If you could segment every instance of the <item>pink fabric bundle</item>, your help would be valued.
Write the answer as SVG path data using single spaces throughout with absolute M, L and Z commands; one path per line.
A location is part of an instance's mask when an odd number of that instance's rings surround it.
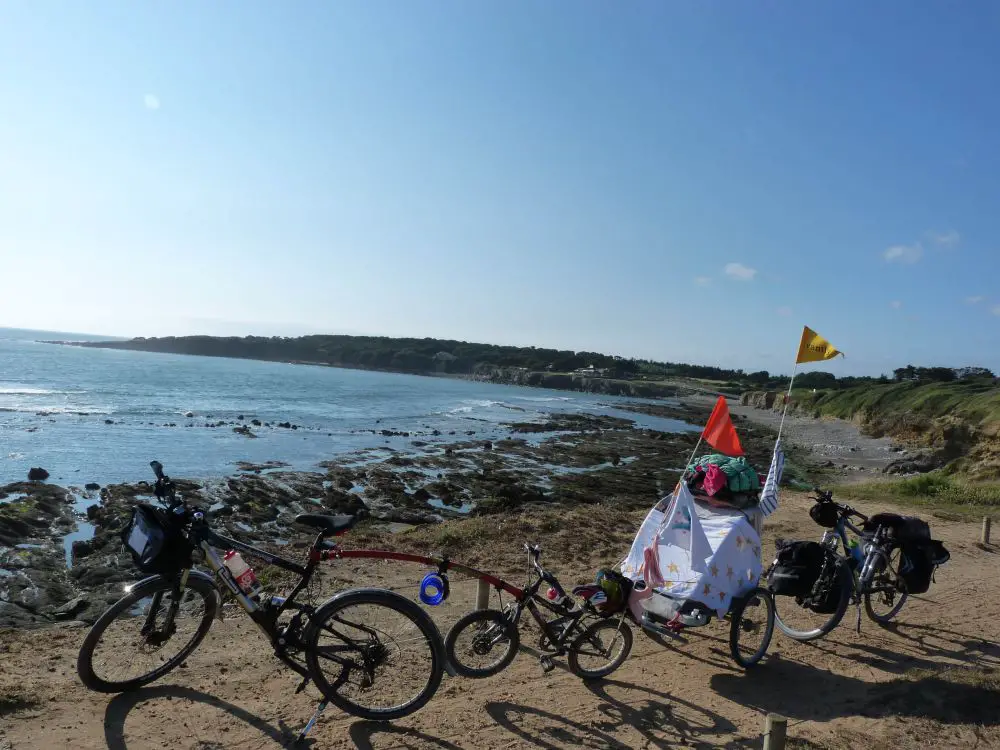
M 712 464 L 707 467 L 702 485 L 702 487 L 708 496 L 713 496 L 727 485 L 728 479 L 725 473 L 716 465 Z
M 654 538 L 651 544 L 645 548 L 643 555 L 643 560 L 642 575 L 648 589 L 661 587 L 665 582 L 660 572 L 657 548 L 658 538 Z

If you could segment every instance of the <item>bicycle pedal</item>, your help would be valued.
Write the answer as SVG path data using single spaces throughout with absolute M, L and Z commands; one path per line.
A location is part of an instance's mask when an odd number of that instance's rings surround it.
M 544 673 L 547 673 L 551 671 L 555 668 L 555 663 L 550 657 L 546 656 L 539 657 L 540 664 Z

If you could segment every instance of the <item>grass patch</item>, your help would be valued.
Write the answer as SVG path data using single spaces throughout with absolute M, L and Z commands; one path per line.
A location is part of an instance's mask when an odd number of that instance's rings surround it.
M 995 482 L 981 483 L 966 482 L 939 472 L 932 472 L 927 474 L 905 479 L 839 486 L 836 491 L 838 496 L 869 502 L 891 501 L 896 504 L 911 506 L 928 510 L 949 513 L 961 518 L 989 516 L 1000 519 L 1000 483 Z

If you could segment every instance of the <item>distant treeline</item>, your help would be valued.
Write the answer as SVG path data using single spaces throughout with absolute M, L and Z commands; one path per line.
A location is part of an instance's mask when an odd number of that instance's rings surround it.
M 84 342 L 80 346 L 139 350 L 157 352 L 320 364 L 341 367 L 414 373 L 473 374 L 496 368 L 523 368 L 530 371 L 562 373 L 593 367 L 607 377 L 630 379 L 694 378 L 721 382 L 733 387 L 767 389 L 787 387 L 789 377 L 766 372 L 628 358 L 592 352 L 494 345 L 428 338 L 399 338 L 339 335 L 311 335 L 294 338 L 249 336 L 238 337 L 188 336 L 184 337 L 138 338 L 126 341 Z M 915 367 L 911 365 L 894 371 L 892 377 L 837 377 L 827 372 L 806 372 L 796 376 L 795 386 L 805 388 L 844 388 L 867 383 L 910 380 L 919 381 L 948 381 L 994 377 L 989 369 L 978 367 L 959 368 Z
M 170 353 L 322 364 L 341 367 L 419 373 L 471 374 L 484 368 L 524 368 L 537 371 L 567 372 L 591 366 L 605 371 L 608 376 L 628 377 L 637 375 L 639 368 L 635 360 L 592 352 L 481 344 L 450 340 L 336 335 L 312 335 L 295 338 L 281 337 L 220 337 L 202 336 L 138 338 L 122 342 L 85 343 L 80 345 Z

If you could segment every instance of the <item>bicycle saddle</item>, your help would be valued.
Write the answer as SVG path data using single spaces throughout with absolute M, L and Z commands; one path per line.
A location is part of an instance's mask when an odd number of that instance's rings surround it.
M 340 515 L 306 514 L 300 514 L 295 517 L 295 522 L 307 526 L 313 527 L 321 530 L 326 534 L 338 534 L 348 530 L 354 526 L 357 520 L 357 516 L 344 514 Z

